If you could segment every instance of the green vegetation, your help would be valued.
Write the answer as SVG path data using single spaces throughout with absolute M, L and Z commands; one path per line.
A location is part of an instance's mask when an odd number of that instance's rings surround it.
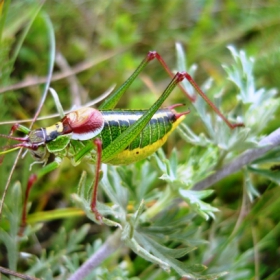
M 42 167 L 38 164 L 29 167 L 33 160 L 29 154 L 19 159 L 13 174 L 4 204 L 0 228 L 0 266 L 28 275 L 43 279 L 69 279 L 74 272 L 85 273 L 82 264 L 87 260 L 96 262 L 87 279 L 279 279 L 279 274 L 280 206 L 279 187 L 279 155 L 278 140 L 272 137 L 274 148 L 265 153 L 258 143 L 267 143 L 264 137 L 278 128 L 279 101 L 277 95 L 280 82 L 278 71 L 280 67 L 280 4 L 278 0 L 264 1 L 149 1 L 145 0 L 133 1 L 118 0 L 114 1 L 45 1 L 4 1 L 0 24 L 0 105 L 0 133 L 8 134 L 13 123 L 29 120 L 25 125 L 29 126 L 41 102 L 42 108 L 39 118 L 56 113 L 55 103 L 50 95 L 43 99 L 48 78 L 52 78 L 51 87 L 55 89 L 65 110 L 88 102 L 98 97 L 113 85 L 120 86 L 135 69 L 150 49 L 158 51 L 173 70 L 186 70 L 232 122 L 244 122 L 245 127 L 230 130 L 200 97 L 195 103 L 190 103 L 178 88 L 164 104 L 184 103 L 191 111 L 182 125 L 172 134 L 164 148 L 148 159 L 128 166 L 103 166 L 99 192 L 99 209 L 108 219 L 104 225 L 97 225 L 90 210 L 90 193 L 95 168 L 84 162 L 74 168 L 69 160 L 64 160 L 60 168 L 42 178 L 31 191 L 28 225 L 22 236 L 18 236 L 24 193 L 29 176 Z M 118 104 L 117 108 L 148 109 L 171 80 L 158 62 L 151 62 Z M 17 155 L 14 151 L 5 156 L 0 168 L 0 192 L 2 196 Z M 36 120 L 34 128 L 53 124 L 58 118 Z M 214 182 L 212 174 L 230 164 L 224 173 Z M 191 95 L 195 90 L 185 81 L 184 86 Z M 7 146 L 7 139 L 0 138 L 0 148 Z M 3 274 L 2 279 L 11 279 Z

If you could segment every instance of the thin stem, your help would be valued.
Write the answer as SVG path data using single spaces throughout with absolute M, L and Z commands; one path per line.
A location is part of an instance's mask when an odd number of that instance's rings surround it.
M 2 211 L 6 195 L 7 195 L 8 189 L 9 188 L 12 177 L 13 174 L 22 152 L 22 148 L 21 148 L 18 153 L 16 157 L 15 162 L 14 162 L 8 177 L 4 190 L 2 195 L 2 199 L 0 201 L 0 221 L 2 217 Z
M 31 129 L 34 123 L 37 119 L 45 102 L 45 100 L 47 96 L 47 94 L 51 81 L 52 74 L 54 66 L 55 58 L 55 40 L 54 29 L 50 20 L 47 14 L 45 14 L 44 17 L 45 23 L 47 28 L 50 45 L 50 60 L 48 70 L 47 78 L 42 98 L 35 115 L 31 123 L 30 127 Z
M 242 223 L 248 212 L 248 206 L 249 208 L 248 201 L 248 196 L 246 190 L 246 184 L 247 176 L 249 176 L 248 172 L 247 171 L 244 175 L 245 179 L 246 178 L 244 183 L 243 186 L 242 202 L 239 215 L 238 216 L 236 223 L 232 232 L 230 236 L 231 237 L 237 236 L 236 235 L 236 234 Z
M 0 266 L 0 271 L 2 275 L 3 272 L 3 274 L 15 276 L 15 277 L 20 278 L 26 280 L 41 280 L 38 278 L 30 276 L 20 273 L 13 271 L 4 267 Z
M 71 98 L 71 104 L 72 108 L 74 106 L 81 107 L 83 103 L 85 103 L 87 96 L 85 89 L 82 87 L 76 75 L 73 75 L 66 78 L 68 83 L 69 83 L 69 90 Z M 67 60 L 60 51 L 56 55 L 56 64 L 62 71 L 63 72 L 70 72 L 71 68 Z
M 34 22 L 42 8 L 45 2 L 45 0 L 42 0 L 38 7 L 35 7 L 34 12 L 32 11 L 30 15 L 30 20 L 24 29 L 22 33 L 19 37 L 19 39 L 12 53 L 10 60 L 11 65 L 15 65 L 14 64 L 17 58 L 22 47 L 23 43 L 27 36 Z
M 258 243 L 257 230 L 255 226 L 253 226 L 252 229 L 252 234 L 254 246 L 253 247 L 254 251 L 254 255 L 255 273 L 255 280 L 259 280 L 260 278 L 260 263 L 261 259 L 259 251 L 259 247 L 257 245 Z
M 92 60 L 87 59 L 84 61 L 75 65 L 70 69 L 67 71 L 62 71 L 56 72 L 52 75 L 51 80 L 52 82 L 61 80 L 80 73 L 89 69 L 109 59 L 124 50 L 121 49 L 120 51 L 116 52 L 109 52 L 102 56 L 98 56 L 98 58 L 90 59 Z M 48 78 L 44 76 L 45 77 L 41 77 L 33 76 L 34 77 L 29 77 L 20 82 L 19 82 L 15 84 L 6 86 L 1 88 L 0 90 L 0 94 L 4 93 L 8 91 L 15 91 L 20 89 L 37 85 L 46 83 Z
M 192 190 L 203 190 L 209 187 L 227 176 L 240 170 L 244 166 L 249 164 L 258 158 L 262 156 L 267 152 L 272 149 L 280 145 L 280 128 L 279 128 L 263 139 L 259 142 L 260 148 L 251 149 L 247 151 L 242 154 L 237 158 L 230 163 L 226 165 L 214 174 L 199 182 L 193 186 Z
M 68 280 L 71 280 L 82 279 L 92 272 L 95 268 L 99 266 L 102 262 L 119 248 L 122 243 L 121 240 L 121 232 L 119 229 L 114 232 L 114 234 L 110 236 L 104 244 L 77 270 Z

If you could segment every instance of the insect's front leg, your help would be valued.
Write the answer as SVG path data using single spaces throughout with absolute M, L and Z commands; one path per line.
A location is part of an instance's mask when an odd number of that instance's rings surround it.
M 31 174 L 28 180 L 25 192 L 23 207 L 22 213 L 21 222 L 19 233 L 19 235 L 23 235 L 23 232 L 26 226 L 27 222 L 27 206 L 29 198 L 30 191 L 31 189 L 38 180 L 45 175 L 58 168 L 61 162 L 60 158 L 56 158 L 55 161 L 52 162 L 43 167 L 38 173 L 35 173 Z
M 0 164 L 2 163 L 4 159 L 4 154 L 7 153 L 8 153 L 13 150 L 19 149 L 21 147 L 12 147 L 14 148 L 10 149 L 10 141 L 13 140 L 17 140 L 24 141 L 25 138 L 15 137 L 13 137 L 13 135 L 15 131 L 19 131 L 25 134 L 27 136 L 30 131 L 30 129 L 17 123 L 13 125 L 10 130 L 10 133 L 7 135 L 0 134 L 1 137 L 4 138 L 8 139 L 8 142 L 6 146 L 5 145 L 2 152 L 1 150 L 1 153 L 3 156 L 0 157 Z
M 12 136 L 13 135 L 15 131 L 19 131 L 25 133 L 23 134 L 28 134 L 30 131 L 30 129 L 24 126 L 17 123 L 15 124 L 11 127 L 11 129 L 9 135 L 10 136 Z

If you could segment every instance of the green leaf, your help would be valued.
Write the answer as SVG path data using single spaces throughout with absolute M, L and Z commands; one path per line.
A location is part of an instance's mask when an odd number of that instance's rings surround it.
M 277 169 L 276 171 L 274 170 L 262 169 L 258 168 L 248 167 L 248 169 L 249 171 L 262 176 L 278 184 L 280 183 L 280 179 L 279 172 Z
M 142 244 L 146 251 L 149 251 L 153 253 L 153 255 L 167 263 L 180 275 L 186 277 L 195 278 L 195 274 L 193 273 L 205 271 L 206 267 L 202 265 L 195 265 L 187 266 L 183 263 L 179 261 L 171 255 L 170 254 L 171 250 L 166 249 L 165 247 L 156 242 L 149 238 L 145 235 L 145 236 L 136 232 L 135 233 L 135 239 L 141 244 Z M 175 255 L 178 253 L 174 252 L 171 254 Z M 185 252 L 187 253 L 187 249 Z
M 194 211 L 205 219 L 207 220 L 211 217 L 214 218 L 214 212 L 218 212 L 219 210 L 209 204 L 202 201 L 201 200 L 202 198 L 206 198 L 207 197 L 213 192 L 212 190 L 196 191 L 195 191 L 180 189 L 179 192 L 182 198 L 189 204 L 193 211 Z

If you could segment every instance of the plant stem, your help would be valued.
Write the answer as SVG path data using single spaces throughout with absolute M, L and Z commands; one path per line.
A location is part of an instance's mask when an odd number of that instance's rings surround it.
M 114 232 L 114 234 L 110 236 L 104 244 L 77 270 L 68 280 L 71 280 L 82 279 L 88 275 L 90 273 L 97 267 L 108 257 L 119 248 L 122 243 L 121 240 L 121 232 L 119 229 Z
M 192 190 L 203 190 L 207 188 L 229 175 L 238 171 L 244 166 L 249 164 L 262 156 L 267 152 L 272 149 L 280 145 L 280 128 L 279 128 L 266 137 L 262 139 L 259 143 L 260 148 L 251 149 L 247 151 L 242 154 L 237 158 L 230 163 L 226 165 L 222 168 L 212 175 L 194 185 Z

